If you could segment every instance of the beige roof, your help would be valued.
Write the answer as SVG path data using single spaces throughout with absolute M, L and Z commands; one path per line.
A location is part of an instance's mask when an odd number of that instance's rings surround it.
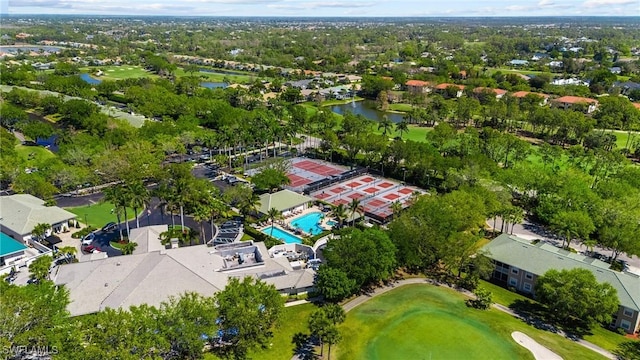
M 75 218 L 76 215 L 56 206 L 45 206 L 43 200 L 28 194 L 16 194 L 9 196 L 4 196 L 0 197 L 0 228 L 6 228 L 17 234 L 24 236 L 30 234 L 35 226 L 40 223 L 57 224 Z
M 260 207 L 259 212 L 263 214 L 267 214 L 270 208 L 274 208 L 281 212 L 300 206 L 313 201 L 313 198 L 285 189 L 277 192 L 264 194 L 260 196 Z
M 293 288 L 305 288 L 313 286 L 315 271 L 308 269 L 294 271 L 286 257 L 270 258 L 264 243 L 252 243 L 262 254 L 264 262 L 250 267 L 221 271 L 225 262 L 219 251 L 214 248 L 201 245 L 108 258 L 59 266 L 54 276 L 55 285 L 63 285 L 69 290 L 70 296 L 69 312 L 73 316 L 97 312 L 106 308 L 127 308 L 134 305 L 147 304 L 157 306 L 175 296 L 179 296 L 186 292 L 195 292 L 205 296 L 210 296 L 224 288 L 230 277 L 243 277 L 248 276 L 259 278 L 281 290 L 287 290 Z
M 130 241 L 137 243 L 137 246 L 133 253 L 136 254 L 141 254 L 149 252 L 164 250 L 166 248 L 161 244 L 160 235 L 162 233 L 168 231 L 168 225 L 154 225 L 138 228 L 130 229 L 130 235 L 129 237 Z

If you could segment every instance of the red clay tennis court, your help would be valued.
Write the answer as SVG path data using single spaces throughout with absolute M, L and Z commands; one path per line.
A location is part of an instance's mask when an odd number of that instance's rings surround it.
M 330 189 L 331 192 L 336 193 L 340 193 L 346 190 L 347 189 L 341 186 L 340 186 L 332 189 Z
M 366 183 L 369 183 L 375 180 L 373 179 L 375 178 L 370 177 L 366 176 L 368 177 L 364 177 L 359 180 Z
M 362 184 L 358 182 L 351 182 L 345 185 L 353 189 L 354 188 L 361 186 Z
M 393 186 L 395 184 L 388 182 L 383 182 L 383 183 L 376 185 L 382 188 L 386 188 L 385 189 Z
M 290 184 L 289 185 L 293 187 L 297 187 L 305 185 L 311 182 L 312 181 L 308 179 L 294 174 L 287 174 L 287 176 L 290 180 Z
M 348 195 L 347 197 L 351 198 L 352 199 L 359 199 L 365 196 L 359 193 L 355 192 L 353 193 Z
M 379 191 L 379 189 L 374 187 L 370 187 L 368 188 L 363 190 L 363 191 L 368 193 L 371 194 L 375 193 Z
M 385 204 L 385 202 L 381 200 L 375 199 L 374 199 L 368 202 L 368 204 L 369 206 L 374 208 L 379 207 Z
M 347 204 L 350 202 L 344 199 L 339 199 L 334 201 L 333 200 L 333 204 L 337 206 L 341 204 Z
M 406 195 L 413 193 L 414 190 L 404 187 L 406 188 L 404 188 L 400 190 L 397 191 L 400 193 Z
M 393 194 L 388 194 L 384 196 L 382 196 L 386 199 L 393 201 L 399 198 L 400 198 L 400 196 L 396 194 L 391 193 Z
M 332 195 L 322 192 L 324 193 L 319 194 L 315 196 L 318 199 L 323 200 L 332 196 Z

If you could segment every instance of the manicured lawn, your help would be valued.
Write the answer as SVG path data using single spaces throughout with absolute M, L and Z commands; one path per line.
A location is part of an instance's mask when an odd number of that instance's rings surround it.
M 79 207 L 65 208 L 69 211 L 77 215 L 80 222 L 85 223 L 85 215 L 89 225 L 99 228 L 110 222 L 117 222 L 117 216 L 110 211 L 115 207 L 110 203 L 97 203 L 91 205 Z M 133 209 L 127 208 L 127 214 L 130 220 L 135 218 Z M 124 221 L 124 217 L 122 215 L 120 220 Z
M 408 112 L 412 110 L 413 106 L 409 104 L 401 103 L 398 103 L 394 104 L 389 104 L 389 110 L 396 111 L 404 112 Z
M 418 142 L 426 142 L 426 134 L 434 129 L 433 128 L 427 127 L 423 127 L 415 125 L 409 125 L 409 132 L 403 133 L 402 138 L 404 140 L 410 140 Z M 373 128 L 373 132 L 376 134 L 382 134 L 382 129 L 378 130 L 378 125 L 374 123 Z M 389 137 L 394 138 L 400 135 L 399 132 L 394 131 Z
M 347 319 L 340 329 L 343 338 L 335 352 L 338 359 L 480 359 L 534 359 L 529 351 L 515 343 L 510 336 L 513 331 L 521 331 L 566 359 L 602 359 L 600 355 L 555 334 L 536 329 L 505 313 L 494 309 L 483 311 L 467 308 L 464 302 L 464 296 L 450 289 L 426 285 L 407 285 L 372 299 L 356 308 L 348 314 Z
M 294 335 L 299 332 L 308 334 L 307 325 L 309 316 L 316 306 L 312 304 L 305 304 L 285 308 L 279 325 L 275 330 L 271 348 L 252 352 L 248 355 L 250 359 L 270 360 L 290 360 L 293 355 L 294 347 L 292 340 Z M 213 360 L 218 358 L 212 354 L 206 353 L 204 359 Z
M 80 69 L 81 72 L 87 72 L 93 74 L 99 70 L 103 70 L 103 75 L 96 78 L 100 79 L 111 80 L 118 80 L 131 78 L 152 77 L 158 77 L 154 74 L 145 70 L 141 66 L 127 65 L 122 66 L 108 66 L 88 67 Z
M 27 146 L 20 144 L 14 146 L 18 156 L 25 161 L 27 166 L 29 167 L 38 165 L 49 159 L 55 158 L 57 156 L 47 149 L 41 146 Z

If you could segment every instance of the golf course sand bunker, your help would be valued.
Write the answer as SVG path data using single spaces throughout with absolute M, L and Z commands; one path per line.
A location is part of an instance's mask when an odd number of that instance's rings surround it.
M 543 346 L 538 343 L 534 340 L 525 334 L 517 331 L 511 334 L 512 338 L 519 344 L 529 350 L 534 356 L 536 360 L 563 360 L 560 356 Z

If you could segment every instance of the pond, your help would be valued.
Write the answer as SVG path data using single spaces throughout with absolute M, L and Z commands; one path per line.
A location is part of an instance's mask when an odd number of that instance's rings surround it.
M 350 103 L 330 106 L 330 108 L 334 113 L 343 114 L 349 111 L 354 114 L 359 114 L 376 121 L 381 121 L 386 114 L 388 119 L 395 123 L 399 123 L 403 120 L 404 114 L 397 113 L 385 112 L 376 109 L 376 102 L 371 100 L 364 100 Z
M 93 77 L 87 73 L 82 73 L 81 75 L 80 73 L 80 78 L 86 82 L 92 85 L 97 85 L 101 83 L 102 81 Z
M 224 88 L 228 87 L 228 83 L 222 82 L 202 82 L 199 84 L 203 87 L 211 89 L 220 88 Z

